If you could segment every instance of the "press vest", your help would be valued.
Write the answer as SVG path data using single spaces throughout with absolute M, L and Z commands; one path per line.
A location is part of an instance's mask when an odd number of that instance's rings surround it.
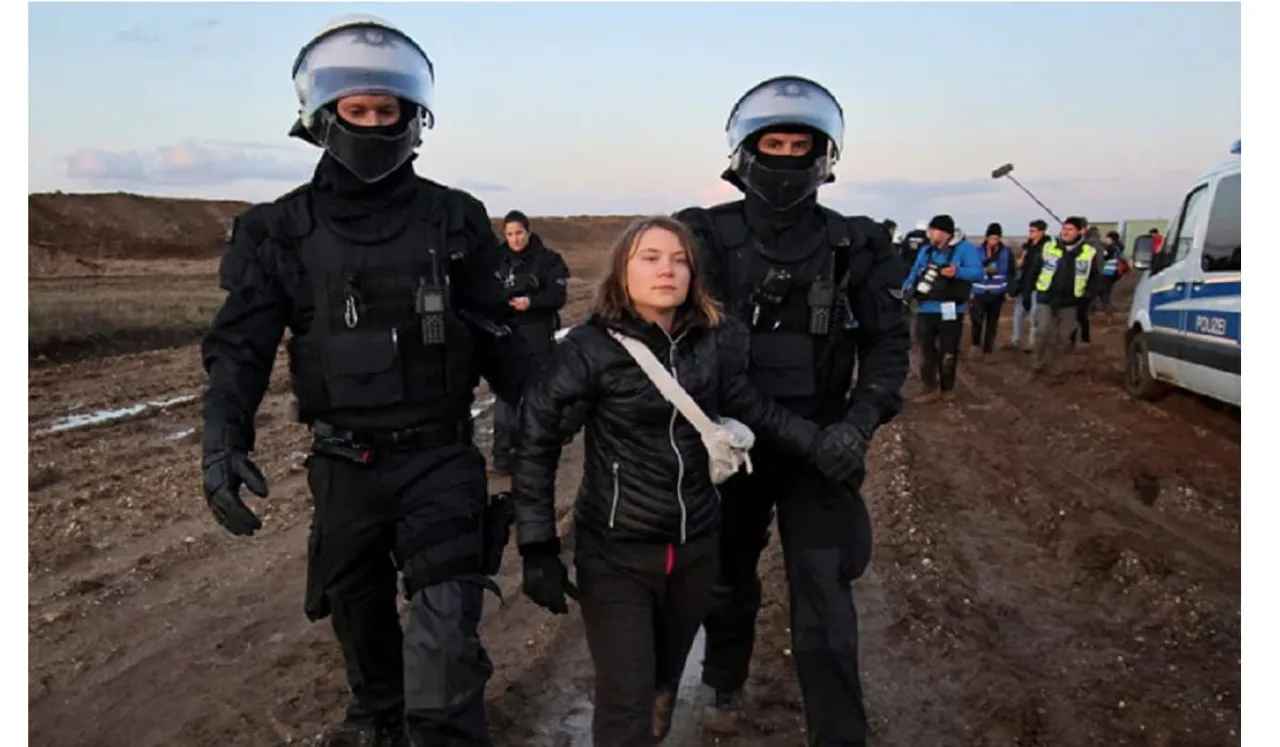
M 1037 280 L 1035 288 L 1037 292 L 1043 293 L 1048 291 L 1052 285 L 1053 278 L 1065 254 L 1061 246 L 1055 241 L 1050 241 L 1043 247 L 1043 265 Z M 1084 297 L 1092 263 L 1097 251 L 1088 243 L 1082 245 L 1079 253 L 1074 261 L 1073 293 L 1076 298 Z
M 999 260 L 1003 254 L 1006 258 L 1006 266 L 1012 265 L 1012 257 L 1007 247 L 1001 245 L 997 250 L 994 256 L 988 258 L 986 247 L 980 247 L 983 257 L 984 267 L 991 264 L 995 264 L 997 268 L 997 274 L 988 276 L 984 274 L 983 279 L 972 284 L 972 292 L 976 295 L 982 294 L 1005 293 L 1008 288 L 1008 278 L 1006 273 L 999 272 Z
M 437 185 L 423 181 L 405 229 L 395 238 L 368 246 L 339 235 L 311 210 L 309 193 L 293 211 L 282 246 L 290 247 L 300 273 L 299 286 L 310 302 L 311 317 L 304 331 L 296 332 L 287 345 L 291 377 L 301 420 L 307 424 L 319 419 L 347 429 L 401 429 L 429 423 L 455 423 L 469 416 L 467 402 L 479 376 L 472 370 L 473 346 L 470 330 L 455 313 L 450 272 L 465 256 L 468 246 L 461 211 L 452 209 L 448 190 Z M 432 316 L 444 333 L 428 336 L 419 307 L 423 291 L 436 291 L 443 300 L 443 311 Z

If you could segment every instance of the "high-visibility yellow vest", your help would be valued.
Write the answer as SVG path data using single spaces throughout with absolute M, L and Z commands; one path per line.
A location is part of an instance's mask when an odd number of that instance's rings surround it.
M 1035 286 L 1038 292 L 1048 292 L 1059 264 L 1065 255 L 1061 246 L 1054 240 L 1049 240 L 1043 250 L 1043 265 Z M 1074 261 L 1074 296 L 1081 299 L 1084 295 L 1092 263 L 1097 251 L 1088 243 L 1082 244 L 1080 252 Z

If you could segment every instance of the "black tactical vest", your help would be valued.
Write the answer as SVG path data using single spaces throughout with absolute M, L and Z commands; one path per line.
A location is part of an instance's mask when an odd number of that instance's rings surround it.
M 311 310 L 309 322 L 290 339 L 287 347 L 292 382 L 301 420 L 309 424 L 318 419 L 348 429 L 394 430 L 432 423 L 452 424 L 469 417 L 470 395 L 479 378 L 474 370 L 471 332 L 454 311 L 451 273 L 469 250 L 461 211 L 452 208 L 449 190 L 430 183 L 421 183 L 408 225 L 395 239 L 364 246 L 339 235 L 311 210 L 309 193 L 274 233 L 289 232 L 283 246 L 293 248 L 298 267 L 297 288 L 310 301 L 299 305 Z
M 718 247 L 719 268 L 715 268 L 712 286 L 729 313 L 747 324 L 752 332 L 750 380 L 767 395 L 785 399 L 813 399 L 848 389 L 847 379 L 841 384 L 831 382 L 831 356 L 838 353 L 846 336 L 858 326 L 845 299 L 855 238 L 845 217 L 821 206 L 827 229 L 812 236 L 812 246 L 791 246 L 785 255 L 771 250 L 752 232 L 746 220 L 742 200 L 711 208 L 708 213 Z M 848 374 L 836 373 L 836 378 L 852 375 L 852 353 L 845 350 Z

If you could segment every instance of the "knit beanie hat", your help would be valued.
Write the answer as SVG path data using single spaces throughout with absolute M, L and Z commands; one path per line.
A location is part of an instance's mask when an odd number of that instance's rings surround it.
M 987 228 L 985 236 L 989 237 L 993 236 L 1002 238 L 1003 234 L 1001 223 L 990 223 Z
M 936 229 L 948 234 L 955 234 L 955 224 L 953 218 L 945 214 L 941 214 L 933 217 L 930 221 L 928 227 L 931 229 Z

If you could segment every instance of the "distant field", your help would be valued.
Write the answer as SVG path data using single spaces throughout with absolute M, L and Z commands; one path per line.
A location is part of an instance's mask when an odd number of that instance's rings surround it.
M 186 344 L 195 341 L 208 327 L 225 295 L 212 275 L 188 277 L 154 277 L 32 278 L 29 282 L 29 357 L 61 361 L 96 355 Z

